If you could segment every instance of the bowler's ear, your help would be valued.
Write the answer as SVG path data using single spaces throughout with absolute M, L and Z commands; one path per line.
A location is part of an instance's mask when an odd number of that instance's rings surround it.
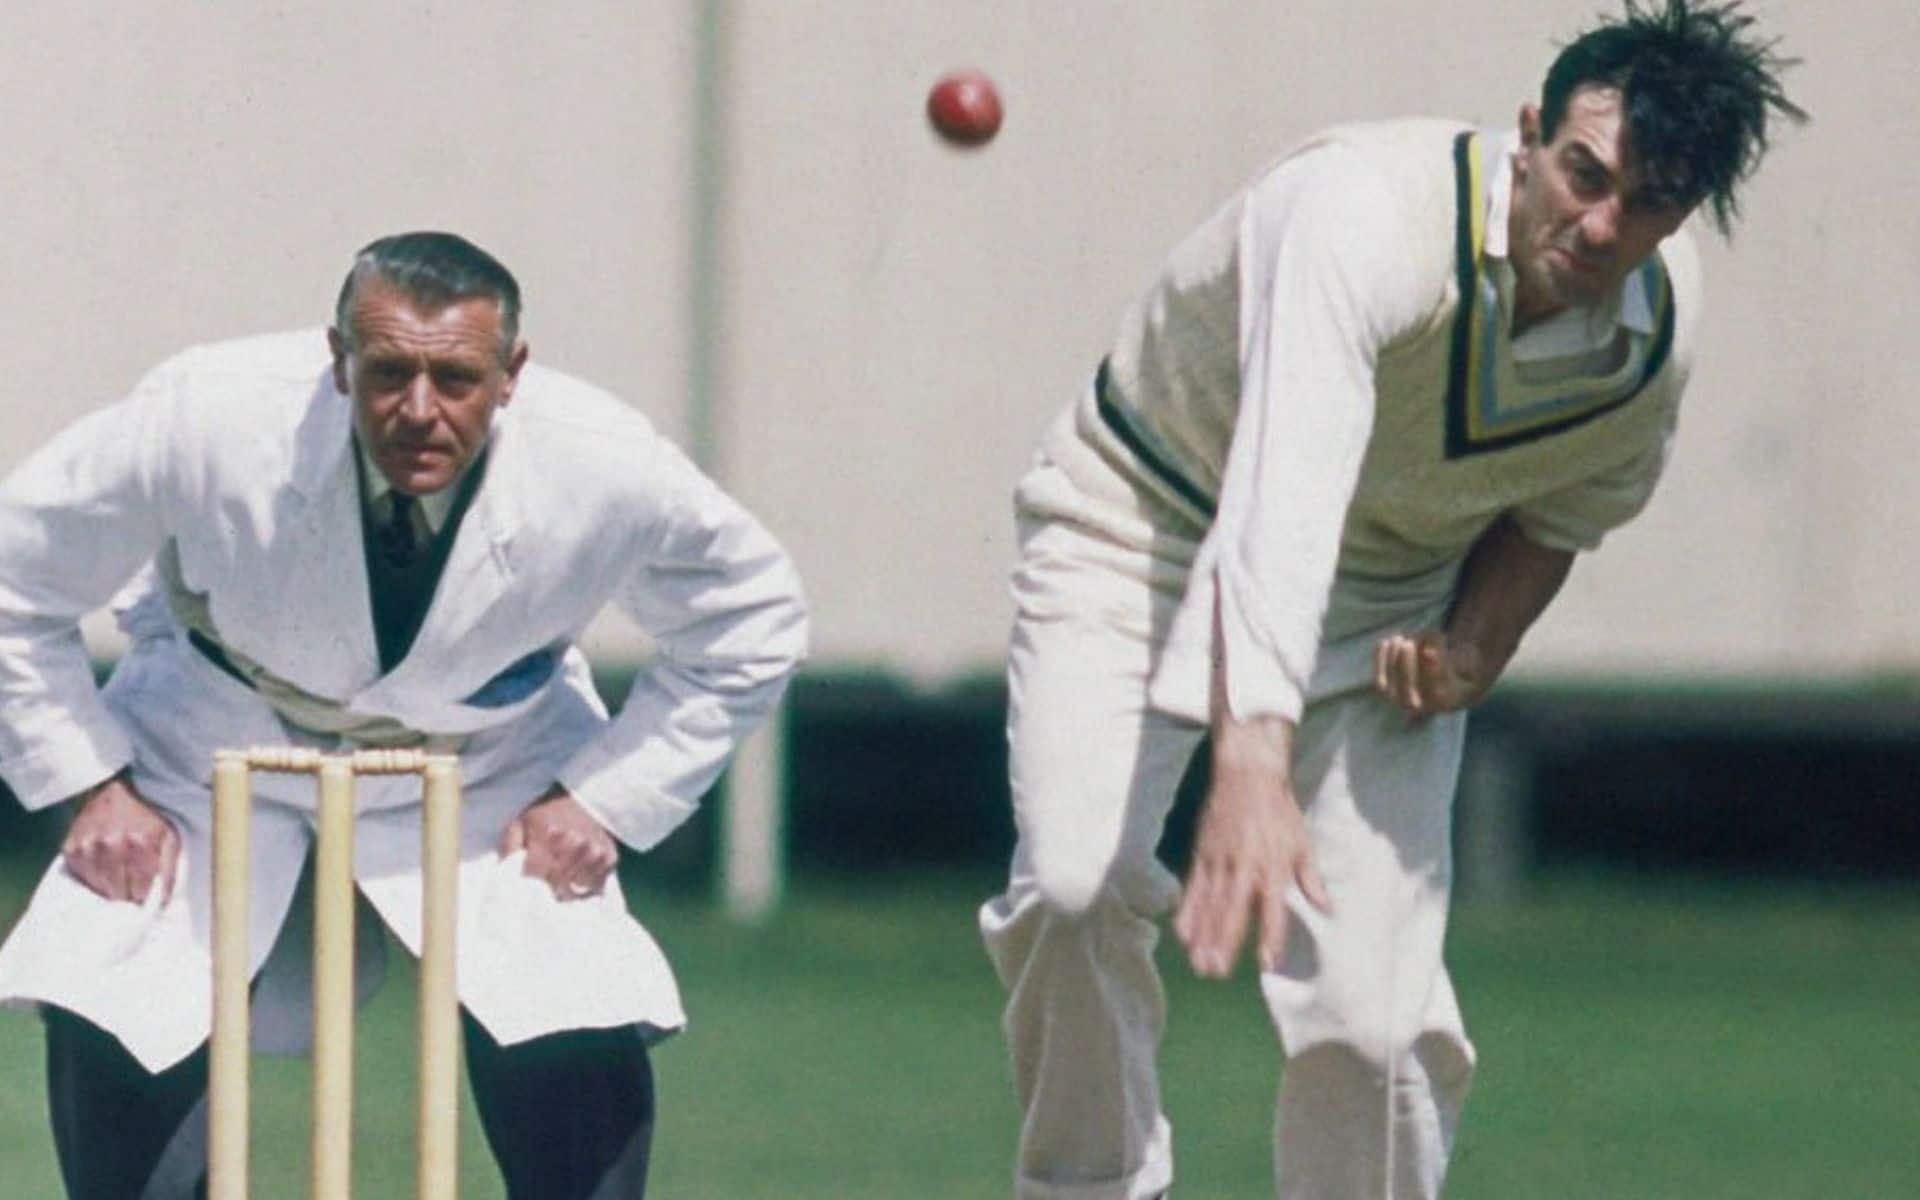
M 1528 183 L 1533 154 L 1541 149 L 1541 114 L 1537 105 L 1529 103 L 1521 106 L 1518 115 L 1520 145 L 1511 156 L 1514 186 L 1519 187 Z
M 505 379 L 502 386 L 500 404 L 505 405 L 511 401 L 519 374 L 529 358 L 530 347 L 525 339 L 518 339 L 515 344 L 505 366 Z
M 347 350 L 345 339 L 336 327 L 329 327 L 327 331 L 327 339 L 332 358 L 332 369 L 334 384 L 340 394 L 345 395 L 349 393 L 348 379 L 346 366 Z
M 1528 103 L 1521 106 L 1518 116 L 1518 123 L 1522 146 L 1529 149 L 1535 148 L 1540 144 L 1541 134 L 1541 111 L 1536 104 Z

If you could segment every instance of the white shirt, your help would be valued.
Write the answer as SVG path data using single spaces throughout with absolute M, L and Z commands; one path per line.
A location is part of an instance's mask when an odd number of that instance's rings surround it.
M 462 480 L 474 464 L 470 461 L 449 485 L 435 492 L 416 497 L 418 512 L 425 525 L 425 534 L 429 538 L 438 533 L 450 514 Z M 354 443 L 360 460 L 360 478 L 363 502 L 369 512 L 383 515 L 388 511 L 382 502 L 394 489 L 356 435 Z

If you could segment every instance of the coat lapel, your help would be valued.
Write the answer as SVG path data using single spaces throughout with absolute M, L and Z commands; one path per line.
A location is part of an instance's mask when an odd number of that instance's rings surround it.
M 297 663 L 290 677 L 322 695 L 346 699 L 376 679 L 378 667 L 362 542 L 359 487 L 351 453 L 351 414 L 348 400 L 333 388 L 330 372 L 323 372 L 295 434 L 286 527 L 292 536 L 274 536 L 267 555 L 274 568 L 258 583 L 278 595 L 276 615 L 293 627 L 285 632 L 295 644 L 285 648 L 290 661 Z

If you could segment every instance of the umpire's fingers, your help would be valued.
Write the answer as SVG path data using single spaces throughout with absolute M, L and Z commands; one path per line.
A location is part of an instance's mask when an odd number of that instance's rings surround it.
M 594 837 L 575 837 L 571 840 L 577 847 L 570 854 L 564 877 L 555 877 L 556 893 L 564 900 L 582 900 L 597 896 L 607 885 L 607 876 L 611 874 L 615 856 Z
M 580 899 L 600 894 L 605 888 L 606 882 L 613 869 L 614 863 L 595 850 L 585 855 L 568 877 L 567 884 L 570 899 Z
M 82 846 L 69 840 L 61 849 L 61 860 L 66 870 L 71 876 L 96 893 L 105 894 L 101 885 L 95 881 L 90 863 L 86 859 Z
M 127 877 L 128 899 L 136 903 L 144 903 L 157 885 L 164 889 L 169 851 L 175 836 L 171 826 L 161 821 L 128 837 L 128 857 Z
M 171 899 L 176 876 L 176 871 L 182 840 L 169 822 L 162 833 L 156 864 L 158 877 L 156 881 L 161 890 L 160 901 L 163 906 Z
M 80 836 L 70 835 L 61 852 L 67 872 L 89 889 L 107 900 L 118 901 L 128 899 L 127 882 L 127 860 L 123 845 L 115 835 L 82 832 Z
M 576 873 L 576 879 L 587 885 L 596 892 L 618 865 L 618 850 L 611 838 L 590 840 L 579 869 Z
M 505 858 L 525 848 L 526 842 L 524 815 L 516 815 L 506 826 L 499 841 L 498 850 L 500 857 Z
M 108 899 L 113 899 L 110 885 L 97 866 L 86 844 L 76 844 L 63 849 L 63 859 L 67 872 L 92 891 Z
M 116 831 L 107 835 L 95 846 L 94 859 L 110 899 L 137 902 L 140 898 L 134 889 L 135 871 L 128 839 Z

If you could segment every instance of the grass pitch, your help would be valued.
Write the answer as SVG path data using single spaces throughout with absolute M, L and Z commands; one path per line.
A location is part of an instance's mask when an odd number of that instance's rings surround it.
M 1453 1196 L 1627 1200 L 1920 1195 L 1920 1158 L 1910 1151 L 1920 1078 L 1920 892 L 1879 888 L 1552 878 L 1502 907 L 1463 907 L 1454 924 L 1451 960 L 1481 1060 L 1449 1187 Z M 654 1052 L 661 1102 L 651 1194 L 669 1200 L 970 1200 L 1007 1195 L 1015 1120 L 998 1029 L 999 992 L 973 933 L 973 906 L 993 884 L 943 877 L 801 887 L 778 918 L 755 929 L 728 925 L 706 899 L 650 890 L 636 872 L 629 894 L 679 968 L 693 1026 Z M 1195 981 L 1167 954 L 1171 1017 L 1164 1070 L 1183 1200 L 1270 1196 L 1269 1126 L 1278 1058 L 1250 974 L 1217 986 Z M 410 972 L 400 969 L 361 1021 L 356 1104 L 356 1194 L 410 1194 L 412 1064 Z M 45 1119 L 37 1022 L 0 1015 L 0 1180 L 21 1200 L 59 1195 Z M 255 1194 L 303 1195 L 306 1128 L 304 1063 L 262 1060 L 255 1065 Z M 502 1195 L 468 1103 L 462 1151 L 468 1200 Z M 9 924 L 33 878 L 21 859 L 0 873 L 0 925 Z

